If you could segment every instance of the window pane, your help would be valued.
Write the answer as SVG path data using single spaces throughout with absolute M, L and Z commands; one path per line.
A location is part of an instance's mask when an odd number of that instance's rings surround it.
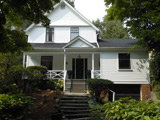
M 126 53 L 120 53 L 119 56 L 119 69 L 130 69 L 131 68 L 130 65 L 130 54 Z
M 71 39 L 71 40 L 78 36 L 79 34 L 79 28 L 77 27 L 71 27 L 71 37 L 70 35 Z
M 41 65 L 45 66 L 49 69 L 47 70 L 52 70 L 53 56 L 42 56 L 41 59 Z
M 47 28 L 46 35 L 46 41 L 49 42 L 53 42 L 54 40 L 54 28 L 49 28 L 48 30 Z

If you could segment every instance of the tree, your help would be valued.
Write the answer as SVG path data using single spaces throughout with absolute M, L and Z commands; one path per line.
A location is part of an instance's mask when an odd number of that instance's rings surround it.
M 157 72 L 153 74 L 155 75 L 154 77 L 156 81 L 160 81 L 160 63 L 157 61 L 160 61 L 160 17 L 160 4 L 159 0 L 129 0 L 131 1 L 125 0 L 105 0 L 106 7 L 111 5 L 111 6 L 107 11 L 107 19 L 111 20 L 116 19 L 121 20 L 126 22 L 126 27 L 127 25 L 128 30 L 133 37 L 135 37 L 139 40 L 139 44 L 142 46 L 146 47 L 148 51 L 152 51 L 152 62 L 157 63 L 151 65 L 157 65 L 153 67 L 152 68 Z
M 36 24 L 41 22 L 45 27 L 48 27 L 50 22 L 45 13 L 48 13 L 55 8 L 52 7 L 60 0 L 57 0 L 16 0 L 0 0 L 0 42 L 0 52 L 14 52 L 18 51 L 23 50 L 30 46 L 27 42 L 25 35 L 22 28 L 23 28 L 23 24 L 25 20 L 31 21 L 35 23 Z M 13 25 L 15 29 L 12 29 L 8 27 L 8 26 L 9 22 L 12 27 Z
M 101 32 L 100 31 L 100 36 L 103 38 L 108 39 L 112 39 L 125 38 L 125 39 L 129 38 L 128 32 L 127 31 L 125 27 L 124 29 L 123 23 L 121 21 L 117 20 L 109 20 L 105 19 L 105 16 L 102 22 L 98 19 L 97 20 L 92 22 L 93 24 L 99 28 Z

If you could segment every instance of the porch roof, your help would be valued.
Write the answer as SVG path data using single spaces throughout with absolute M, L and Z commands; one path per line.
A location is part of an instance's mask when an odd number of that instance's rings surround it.
M 59 48 L 60 49 L 64 47 L 64 46 L 68 44 L 69 43 L 30 43 L 33 48 L 36 49 L 58 49 Z M 97 47 L 97 43 L 90 43 L 93 45 Z
M 129 48 L 127 47 L 131 48 L 132 46 L 137 44 L 138 40 L 136 39 L 98 39 L 98 43 L 100 48 L 105 47 L 114 47 L 119 48 L 123 47 L 122 48 L 126 47 Z

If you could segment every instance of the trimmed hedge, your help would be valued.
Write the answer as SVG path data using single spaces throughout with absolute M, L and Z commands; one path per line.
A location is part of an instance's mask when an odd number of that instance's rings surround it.
M 34 66 L 29 66 L 26 68 L 28 71 L 32 71 L 37 70 L 41 72 L 42 74 L 46 74 L 47 72 L 47 67 L 43 66 L 36 65 Z
M 31 109 L 33 105 L 32 100 L 31 102 L 31 97 L 25 96 L 24 96 L 21 94 L 0 94 L 0 120 L 23 120 L 27 114 Z
M 95 97 L 96 97 L 97 102 L 101 101 L 100 100 L 100 95 L 102 91 L 107 91 L 105 90 L 109 89 L 110 86 L 113 85 L 113 82 L 109 80 L 101 79 L 89 79 L 87 80 L 88 88 L 90 91 L 92 96 Z
M 105 114 L 108 119 L 109 117 L 109 120 L 159 120 L 160 118 L 160 101 L 150 101 L 152 100 L 144 101 L 137 101 L 133 99 L 125 98 L 121 98 L 120 100 L 112 102 L 108 102 L 104 105 L 103 109 L 105 110 Z

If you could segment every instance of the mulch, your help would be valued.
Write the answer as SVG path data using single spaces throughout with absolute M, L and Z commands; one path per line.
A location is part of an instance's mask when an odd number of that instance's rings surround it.
M 58 92 L 58 93 L 55 91 L 46 90 L 44 91 L 40 91 L 36 93 L 30 94 L 25 94 L 31 96 L 32 96 L 32 97 L 34 101 L 35 106 L 34 107 L 27 117 L 27 120 L 44 120 L 51 119 L 51 114 L 56 113 L 57 111 L 56 107 L 55 106 L 59 103 L 57 103 L 55 98 L 56 98 L 60 99 L 62 94 L 64 93 L 62 92 Z

